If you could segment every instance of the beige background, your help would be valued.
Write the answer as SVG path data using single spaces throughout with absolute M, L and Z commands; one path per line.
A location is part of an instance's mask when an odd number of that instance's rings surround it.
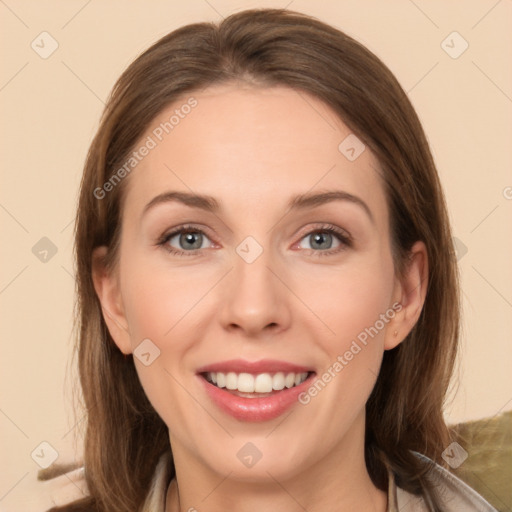
M 198 21 L 217 21 L 235 11 L 253 7 L 286 7 L 313 15 L 349 33 L 381 57 L 399 79 L 418 112 L 427 133 L 445 189 L 455 235 L 460 241 L 460 264 L 464 301 L 463 335 L 457 394 L 445 411 L 449 423 L 494 415 L 512 408 L 512 284 L 511 247 L 512 169 L 512 67 L 512 4 L 511 0 L 451 1 L 265 1 L 197 0 L 187 2 L 155 1 L 4 1 L 0 2 L 2 46 L 8 49 L 0 73 L 2 184 L 0 195 L 0 217 L 2 228 L 2 258 L 0 267 L 1 349 L 0 440 L 2 452 L 0 475 L 0 510 L 13 510 L 39 469 L 30 454 L 43 441 L 49 442 L 60 454 L 60 461 L 69 458 L 77 430 L 70 406 L 72 375 L 65 370 L 69 365 L 74 284 L 72 254 L 72 222 L 82 165 L 107 95 L 122 70 L 142 50 L 175 27 Z M 455 30 L 470 46 L 455 60 L 442 49 L 441 42 Z M 59 251 L 45 263 L 39 260 L 31 250 L 42 237 L 48 237 Z M 45 30 L 58 42 L 58 49 L 45 60 L 31 48 L 31 41 L 50 49 L 48 36 L 37 37 Z M 453 51 L 462 49 L 463 40 L 451 37 L 447 40 Z

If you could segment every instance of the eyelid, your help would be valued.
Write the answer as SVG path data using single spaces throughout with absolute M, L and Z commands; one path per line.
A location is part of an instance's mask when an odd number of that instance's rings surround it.
M 321 222 L 317 223 L 313 223 L 317 225 L 312 227 L 309 225 L 301 231 L 299 235 L 301 240 L 306 236 L 316 232 L 329 232 L 343 238 L 348 242 L 353 242 L 353 239 L 350 233 L 346 230 L 340 227 L 330 223 L 326 222 Z

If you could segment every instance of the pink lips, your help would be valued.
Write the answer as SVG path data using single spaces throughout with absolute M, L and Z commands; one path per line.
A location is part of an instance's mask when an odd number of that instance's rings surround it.
M 211 364 L 198 369 L 197 376 L 211 400 L 224 412 L 241 421 L 258 422 L 267 421 L 278 417 L 298 402 L 298 395 L 309 387 L 315 374 L 311 368 L 286 362 L 274 360 L 263 360 L 252 362 L 237 359 Z M 228 373 L 228 372 L 257 374 L 262 373 L 274 373 L 278 372 L 289 373 L 300 373 L 307 372 L 311 373 L 306 380 L 297 386 L 279 391 L 274 391 L 266 397 L 250 398 L 238 396 L 223 388 L 219 388 L 206 380 L 204 374 L 208 372 L 217 372 Z
M 258 374 L 261 373 L 274 373 L 278 372 L 289 373 L 291 372 L 298 373 L 313 371 L 312 369 L 305 366 L 296 365 L 288 362 L 266 359 L 253 362 L 247 361 L 240 359 L 231 360 L 215 363 L 202 367 L 197 370 L 197 373 L 218 372 L 229 373 L 227 372 Z

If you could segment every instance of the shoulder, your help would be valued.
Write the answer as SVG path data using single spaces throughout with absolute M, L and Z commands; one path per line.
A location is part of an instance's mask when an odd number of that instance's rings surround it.
M 48 512 L 52 507 L 68 505 L 89 496 L 85 475 L 84 466 L 80 463 L 71 463 L 67 464 L 55 464 L 46 469 L 32 473 L 24 480 L 17 494 L 16 503 L 9 503 L 8 508 L 5 508 L 5 512 Z M 172 476 L 170 468 L 171 454 L 169 450 L 161 455 L 155 470 L 147 498 L 142 508 L 142 512 L 157 512 L 164 511 L 167 487 Z
M 155 469 L 149 491 L 143 506 L 142 507 L 141 512 L 164 512 L 166 499 L 167 490 L 172 477 L 172 473 L 171 469 L 172 465 L 172 455 L 170 450 L 162 454 Z
M 444 512 L 458 512 L 463 510 L 467 512 L 497 512 L 495 508 L 491 505 L 481 496 L 464 482 L 448 471 L 425 456 L 416 452 L 412 452 L 419 458 L 431 466 L 431 479 L 435 486 L 438 495 L 442 503 Z M 423 499 L 397 487 L 396 491 L 397 505 L 398 511 L 403 512 L 427 512 L 428 509 Z
M 65 505 L 88 496 L 88 493 L 83 466 L 76 464 L 69 464 L 67 465 L 53 465 L 46 469 L 38 472 L 31 472 L 20 484 L 20 492 L 16 493 L 16 502 L 9 504 L 8 512 L 46 512 L 53 507 Z

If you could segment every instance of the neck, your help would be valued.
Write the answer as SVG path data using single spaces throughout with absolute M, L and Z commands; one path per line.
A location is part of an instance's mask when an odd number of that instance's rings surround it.
M 312 512 L 331 510 L 337 512 L 359 510 L 375 512 L 387 512 L 387 493 L 375 487 L 368 473 L 364 458 L 364 415 L 356 420 L 341 442 L 324 457 L 317 460 L 305 470 L 276 475 L 271 468 L 261 473 L 262 477 L 249 480 L 235 477 L 233 473 L 219 474 L 197 461 L 192 454 L 183 451 L 173 445 L 173 452 L 176 468 L 176 479 L 172 480 L 167 492 L 166 512 L 188 512 L 206 510 L 210 512 L 223 512 L 228 509 L 244 512 L 269 509 L 285 512 L 297 512 L 306 510 Z

